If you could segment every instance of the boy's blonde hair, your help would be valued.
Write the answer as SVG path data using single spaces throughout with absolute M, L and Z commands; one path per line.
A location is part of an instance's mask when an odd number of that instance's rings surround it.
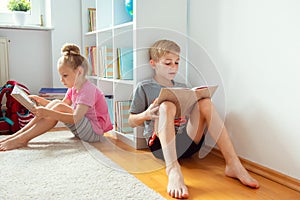
M 81 66 L 84 70 L 84 74 L 87 74 L 89 68 L 87 59 L 80 54 L 80 50 L 78 46 L 74 44 L 65 44 L 61 49 L 61 53 L 62 55 L 60 59 L 58 61 L 58 66 L 66 65 L 70 66 L 74 70 Z
M 156 42 L 149 48 L 149 51 L 150 59 L 157 61 L 167 53 L 179 54 L 180 52 L 180 48 L 175 42 L 168 40 L 160 40 Z

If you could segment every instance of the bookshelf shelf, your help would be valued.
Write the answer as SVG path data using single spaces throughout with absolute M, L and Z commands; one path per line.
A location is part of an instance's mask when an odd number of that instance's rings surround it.
M 133 0 L 133 16 L 129 15 L 125 8 L 124 0 L 81 0 L 82 18 L 82 50 L 89 46 L 96 46 L 96 68 L 100 70 L 96 76 L 87 76 L 92 82 L 98 86 L 104 94 L 113 96 L 113 105 L 114 119 L 116 115 L 115 104 L 121 101 L 131 100 L 136 84 L 141 81 L 152 77 L 153 71 L 149 64 L 148 49 L 156 40 L 165 38 L 175 40 L 180 43 L 184 40 L 178 41 L 178 33 L 186 33 L 186 5 L 185 1 L 164 0 L 149 0 L 143 1 Z M 143 127 L 138 127 L 133 129 L 133 133 L 122 133 L 116 128 L 109 132 L 120 140 L 137 149 L 139 149 L 147 147 L 145 138 L 143 138 Z M 132 69 L 126 72 L 132 72 L 132 80 L 130 75 L 128 80 L 120 79 L 120 52 L 126 49 L 131 49 L 132 55 Z M 108 47 L 112 49 L 112 70 L 113 74 L 111 78 L 106 78 L 101 67 L 103 67 L 103 47 Z M 88 32 L 88 25 L 87 13 L 88 8 L 96 8 L 96 30 L 92 32 Z M 154 5 L 161 5 L 156 10 L 150 9 Z M 168 9 L 171 4 L 173 9 Z
M 96 31 L 91 31 L 93 32 L 88 32 L 84 34 L 87 36 L 93 36 L 98 32 Z
M 133 22 L 126 22 L 128 23 L 121 24 L 114 26 L 114 29 L 119 29 L 133 26 Z

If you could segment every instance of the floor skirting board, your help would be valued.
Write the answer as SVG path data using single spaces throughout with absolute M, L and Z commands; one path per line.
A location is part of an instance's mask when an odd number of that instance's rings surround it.
M 260 165 L 258 164 L 242 158 L 240 158 L 241 161 L 246 169 L 252 172 L 262 176 L 273 181 L 281 184 L 285 186 L 300 192 L 300 181 L 294 178 L 288 176 L 276 171 Z M 214 148 L 211 152 L 213 154 L 224 159 L 219 149 Z

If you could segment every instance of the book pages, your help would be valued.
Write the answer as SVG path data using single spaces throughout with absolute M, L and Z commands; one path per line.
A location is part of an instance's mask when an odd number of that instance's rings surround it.
M 15 85 L 11 93 L 11 96 L 14 98 L 27 109 L 32 112 L 35 107 L 36 104 L 29 98 L 27 93 L 22 90 L 21 88 L 16 85 Z

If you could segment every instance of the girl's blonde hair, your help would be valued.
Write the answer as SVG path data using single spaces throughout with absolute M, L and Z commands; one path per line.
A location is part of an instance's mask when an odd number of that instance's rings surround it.
M 175 42 L 168 40 L 160 40 L 156 42 L 149 48 L 149 51 L 150 59 L 157 61 L 167 53 L 179 54 L 180 52 L 180 48 Z
M 86 75 L 88 71 L 89 68 L 87 59 L 80 54 L 80 50 L 78 46 L 74 44 L 65 44 L 61 49 L 61 53 L 62 55 L 58 61 L 58 66 L 66 65 L 70 66 L 74 70 L 81 66 L 84 70 L 84 74 Z

